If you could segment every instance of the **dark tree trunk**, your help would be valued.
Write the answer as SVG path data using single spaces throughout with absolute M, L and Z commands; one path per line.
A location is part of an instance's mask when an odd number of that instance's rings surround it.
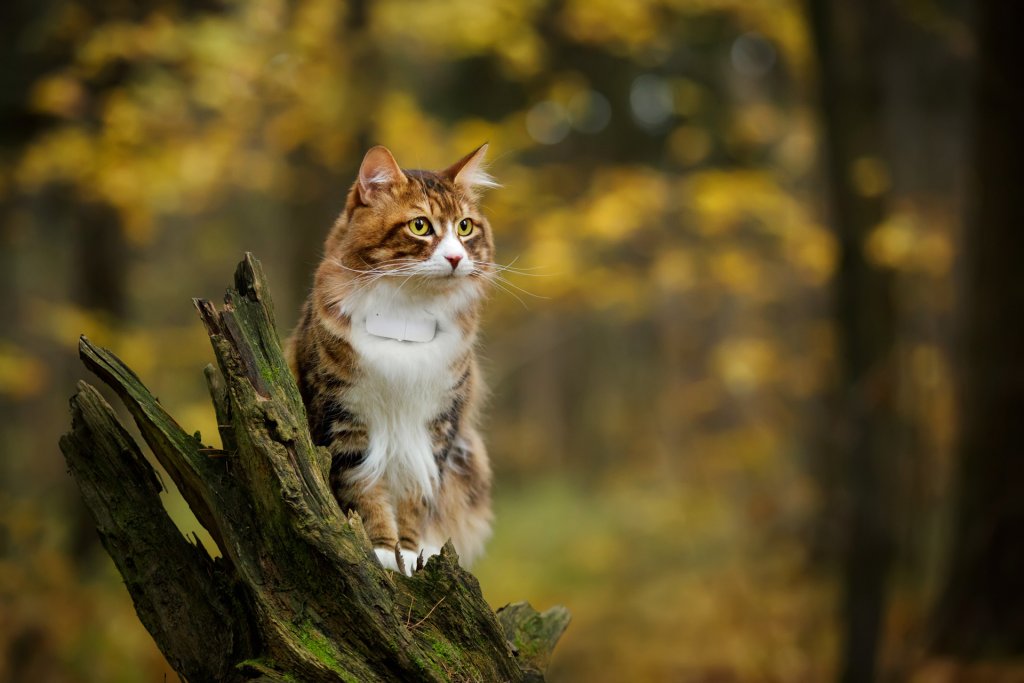
M 212 449 L 182 430 L 128 368 L 110 353 L 82 339 L 81 358 L 124 402 L 143 436 L 223 555 L 213 561 L 201 546 L 183 538 L 161 507 L 158 478 L 99 393 L 83 381 L 72 401 L 73 427 L 60 443 L 68 465 L 95 520 L 103 543 L 123 576 L 140 617 L 175 670 L 190 681 L 238 681 L 256 678 L 267 681 L 541 681 L 547 658 L 569 619 L 563 607 L 539 614 L 522 603 L 493 613 L 485 602 L 475 579 L 460 567 L 450 543 L 411 578 L 387 571 L 379 565 L 357 516 L 345 518 L 328 488 L 329 453 L 312 445 L 301 400 L 280 348 L 268 291 L 259 264 L 249 257 L 240 264 L 221 311 L 206 301 L 196 301 L 219 364 L 206 370 L 225 450 Z
M 886 581 L 892 558 L 892 540 L 888 520 L 891 501 L 888 490 L 895 453 L 894 374 L 893 361 L 895 330 L 892 273 L 866 259 L 864 245 L 869 232 L 884 219 L 887 197 L 885 184 L 872 185 L 872 175 L 884 170 L 882 103 L 882 71 L 887 45 L 885 0 L 866 0 L 854 3 L 831 0 L 809 0 L 809 15 L 819 66 L 819 91 L 831 219 L 839 245 L 839 263 L 834 285 L 835 309 L 840 358 L 835 451 L 825 456 L 834 463 L 833 486 L 827 492 L 843 533 L 842 545 L 844 630 L 840 679 L 846 683 L 863 683 L 874 680 L 885 603 Z
M 76 269 L 71 298 L 79 306 L 102 316 L 107 323 L 123 320 L 127 308 L 128 248 L 124 235 L 119 214 L 115 208 L 105 203 L 90 202 L 81 204 L 73 209 L 76 213 L 75 230 L 75 265 Z
M 389 77 L 384 59 L 370 29 L 370 0 L 349 0 L 346 21 L 336 38 L 348 47 L 350 58 L 349 68 L 343 76 L 347 88 L 358 94 L 359 106 L 347 110 L 354 152 L 348 156 L 354 161 L 339 171 L 325 167 L 322 162 L 314 159 L 310 149 L 303 147 L 294 154 L 293 162 L 314 179 L 320 194 L 291 202 L 293 232 L 290 274 L 292 292 L 302 293 L 290 310 L 299 311 L 312 282 L 311 274 L 322 256 L 322 247 L 326 234 L 325 228 L 331 224 L 345 204 L 350 182 L 357 177 L 362 154 L 379 141 L 374 139 L 374 127 L 383 95 L 387 90 Z
M 937 652 L 968 657 L 1024 655 L 1024 418 L 1024 279 L 1020 265 L 1024 256 L 1024 204 L 1020 190 L 1024 174 L 1024 73 L 1024 42 L 1020 35 L 1024 13 L 1019 3 L 983 2 L 976 6 L 977 73 L 975 79 L 971 208 L 963 245 L 963 295 L 961 303 L 959 365 L 961 423 L 957 447 L 959 462 L 957 507 L 947 580 L 933 616 L 934 648 Z
M 74 213 L 74 273 L 70 283 L 70 300 L 116 331 L 125 318 L 127 306 L 127 285 L 129 269 L 128 249 L 119 214 L 115 208 L 103 202 L 84 202 L 67 208 Z M 81 499 L 68 487 L 66 504 L 70 506 L 69 518 L 73 520 L 68 541 L 69 553 L 79 566 L 89 566 L 101 551 L 89 516 L 82 506 Z M 74 371 L 69 357 L 63 369 L 70 374 Z

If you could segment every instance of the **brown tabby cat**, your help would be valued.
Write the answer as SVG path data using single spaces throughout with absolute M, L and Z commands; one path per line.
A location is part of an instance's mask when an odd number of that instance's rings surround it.
M 329 449 L 333 457 L 331 484 L 341 508 L 358 511 L 383 566 L 399 570 L 398 554 L 411 575 L 421 551 L 424 559 L 436 553 L 450 537 L 464 564 L 478 556 L 490 531 L 490 466 L 476 425 L 481 386 L 474 351 L 484 287 L 494 272 L 492 232 L 476 201 L 478 189 L 497 185 L 481 167 L 486 144 L 442 172 L 401 170 L 389 150 L 379 146 L 368 150 L 342 212 L 325 242 L 325 254 L 287 352 L 304 401 L 314 442 Z

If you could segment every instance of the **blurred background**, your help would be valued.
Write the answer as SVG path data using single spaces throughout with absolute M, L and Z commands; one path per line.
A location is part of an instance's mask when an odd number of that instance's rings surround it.
M 1021 50 L 1013 4 L 961 0 L 493 0 L 350 0 L 6 0 L 0 17 L 0 681 L 160 681 L 173 675 L 138 619 L 56 449 L 76 380 L 87 376 L 75 353 L 80 332 L 120 354 L 187 429 L 218 439 L 201 369 L 213 357 L 189 299 L 220 296 L 244 250 L 261 257 L 271 281 L 282 337 L 296 321 L 325 237 L 368 146 L 386 143 L 405 168 L 443 168 L 486 140 L 501 187 L 485 197 L 501 261 L 524 271 L 492 294 L 481 350 L 491 392 L 486 431 L 496 474 L 496 535 L 475 571 L 492 606 L 526 598 L 539 608 L 565 603 L 575 618 L 552 661 L 551 681 L 1024 681 L 1024 454 L 1014 409 L 1022 406 L 1021 210 Z M 183 531 L 198 528 L 181 498 L 171 491 L 164 501 Z

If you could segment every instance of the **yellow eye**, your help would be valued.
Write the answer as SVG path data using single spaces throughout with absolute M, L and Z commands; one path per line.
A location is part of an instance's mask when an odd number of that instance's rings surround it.
M 475 224 L 470 218 L 464 218 L 459 223 L 457 229 L 458 235 L 464 237 L 471 235 L 475 228 Z
M 432 226 L 429 220 L 424 217 L 417 217 L 407 223 L 407 227 L 412 234 L 418 236 L 423 236 L 432 233 Z

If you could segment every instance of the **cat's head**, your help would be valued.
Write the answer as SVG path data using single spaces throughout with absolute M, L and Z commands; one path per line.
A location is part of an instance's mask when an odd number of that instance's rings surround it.
M 377 277 L 410 279 L 404 287 L 443 290 L 455 287 L 479 287 L 493 270 L 493 242 L 490 226 L 478 203 L 479 190 L 498 185 L 481 167 L 487 148 L 486 143 L 443 171 L 402 170 L 387 147 L 377 146 L 367 151 L 348 197 L 346 208 L 327 241 L 325 265 L 338 267 L 335 274 L 343 279 L 370 282 Z

